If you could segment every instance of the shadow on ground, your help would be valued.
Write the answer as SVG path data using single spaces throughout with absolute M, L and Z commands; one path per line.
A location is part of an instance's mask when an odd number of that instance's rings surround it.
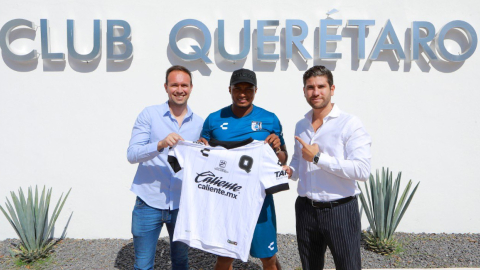
M 206 270 L 213 269 L 216 259 L 215 255 L 195 249 L 191 248 L 189 250 L 189 268 L 197 270 Z M 171 269 L 170 252 L 169 242 L 161 239 L 157 243 L 157 248 L 155 260 L 154 269 L 163 270 Z M 120 249 L 117 255 L 115 262 L 115 268 L 123 270 L 129 270 L 133 269 L 134 261 L 134 251 L 133 242 L 131 242 Z M 258 270 L 263 269 L 258 264 L 251 262 L 244 263 L 239 260 L 235 260 L 233 266 L 234 270 Z

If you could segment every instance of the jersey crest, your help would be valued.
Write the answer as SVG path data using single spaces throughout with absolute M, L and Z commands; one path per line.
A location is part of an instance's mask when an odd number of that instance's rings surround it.
M 251 127 L 253 131 L 257 131 L 262 130 L 262 122 L 258 121 L 252 121 L 251 126 Z

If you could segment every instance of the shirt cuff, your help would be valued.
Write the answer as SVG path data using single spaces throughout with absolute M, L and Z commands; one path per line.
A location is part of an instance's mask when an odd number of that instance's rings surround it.
M 319 159 L 319 160 L 316 165 L 315 163 L 314 165 L 318 166 L 321 169 L 328 168 L 331 163 L 332 163 L 332 159 L 335 159 L 327 154 L 321 153 Z
M 291 175 L 290 180 L 297 181 L 298 179 L 298 173 L 295 169 L 294 167 L 290 166 L 289 166 L 292 171 L 292 177 Z
M 158 142 L 154 143 L 152 143 L 148 144 L 147 150 L 149 153 L 153 153 L 157 152 L 155 153 L 161 152 L 159 153 L 163 152 L 164 148 L 163 148 L 159 151 L 157 150 Z

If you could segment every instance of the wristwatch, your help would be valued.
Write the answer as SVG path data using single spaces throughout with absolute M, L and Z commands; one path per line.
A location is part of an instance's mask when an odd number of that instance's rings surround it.
M 314 156 L 313 160 L 313 164 L 317 164 L 318 163 L 321 152 L 320 151 Z

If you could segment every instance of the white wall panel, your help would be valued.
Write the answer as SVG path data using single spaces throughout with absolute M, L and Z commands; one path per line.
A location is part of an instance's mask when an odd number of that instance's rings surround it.
M 137 166 L 126 161 L 126 150 L 135 118 L 145 106 L 164 102 L 167 97 L 163 89 L 164 73 L 171 64 L 184 64 L 193 71 L 194 88 L 189 104 L 202 117 L 229 104 L 231 100 L 227 89 L 231 71 L 243 67 L 257 70 L 259 89 L 254 103 L 276 113 L 283 125 L 288 150 L 293 154 L 293 134 L 295 124 L 309 108 L 302 95 L 302 73 L 314 64 L 325 64 L 333 70 L 336 88 L 333 100 L 342 109 L 360 117 L 373 139 L 372 171 L 388 165 L 394 172 L 403 171 L 404 185 L 410 179 L 422 183 L 398 230 L 408 232 L 480 233 L 480 216 L 476 208 L 480 203 L 480 168 L 477 164 L 480 156 L 480 101 L 479 51 L 463 63 L 446 63 L 404 60 L 397 62 L 391 52 L 381 53 L 378 61 L 356 60 L 351 38 L 355 31 L 343 29 L 348 19 L 376 19 L 376 25 L 370 28 L 366 41 L 366 53 L 368 57 L 385 22 L 390 19 L 406 54 L 410 44 L 409 29 L 413 20 L 432 22 L 438 32 L 444 24 L 454 20 L 464 20 L 480 32 L 479 1 L 463 0 L 451 2 L 428 1 L 302 1 L 302 5 L 292 1 L 145 1 L 32 1 L 14 1 L 0 0 L 0 26 L 13 19 L 24 18 L 40 26 L 40 19 L 49 19 L 51 51 L 66 53 L 66 61 L 49 63 L 41 59 L 27 64 L 14 63 L 2 54 L 0 65 L 0 202 L 3 206 L 10 191 L 35 184 L 54 188 L 54 199 L 71 187 L 72 192 L 58 221 L 58 237 L 71 211 L 73 215 L 67 236 L 77 238 L 130 238 L 131 213 L 135 196 L 129 190 Z M 335 51 L 343 53 L 343 59 L 333 62 L 316 59 L 303 63 L 297 54 L 289 63 L 282 56 L 277 63 L 262 63 L 254 60 L 256 52 L 254 43 L 247 58 L 234 64 L 221 59 L 217 49 L 212 46 L 209 56 L 214 63 L 207 65 L 200 61 L 181 62 L 168 47 L 169 30 L 182 19 L 195 19 L 203 22 L 214 36 L 218 20 L 225 20 L 227 49 L 233 53 L 238 49 L 238 36 L 244 20 L 250 19 L 252 32 L 257 28 L 257 20 L 280 20 L 276 33 L 280 35 L 287 19 L 301 19 L 307 23 L 310 32 L 303 44 L 312 56 L 318 57 L 318 52 L 314 52 L 320 19 L 333 7 L 341 11 L 331 18 L 344 20 L 338 32 L 344 36 Z M 106 62 L 106 26 L 109 19 L 126 20 L 132 28 L 133 58 L 125 63 Z M 90 52 L 93 44 L 93 19 L 102 20 L 102 53 L 101 58 L 88 64 L 69 59 L 67 49 L 67 19 L 75 19 L 78 51 Z M 275 195 L 279 233 L 295 233 L 294 206 L 297 185 L 293 183 L 290 191 Z M 35 39 L 18 38 L 11 44 L 18 53 L 26 53 L 33 49 L 41 52 L 40 29 L 33 31 L 20 31 L 11 35 Z M 0 217 L 0 239 L 17 237 L 4 217 Z M 447 41 L 447 45 L 453 52 L 460 47 L 455 41 Z M 275 51 L 282 54 L 282 48 L 278 43 Z M 457 34 L 449 36 L 457 40 L 463 38 Z M 364 218 L 363 227 L 369 226 Z

